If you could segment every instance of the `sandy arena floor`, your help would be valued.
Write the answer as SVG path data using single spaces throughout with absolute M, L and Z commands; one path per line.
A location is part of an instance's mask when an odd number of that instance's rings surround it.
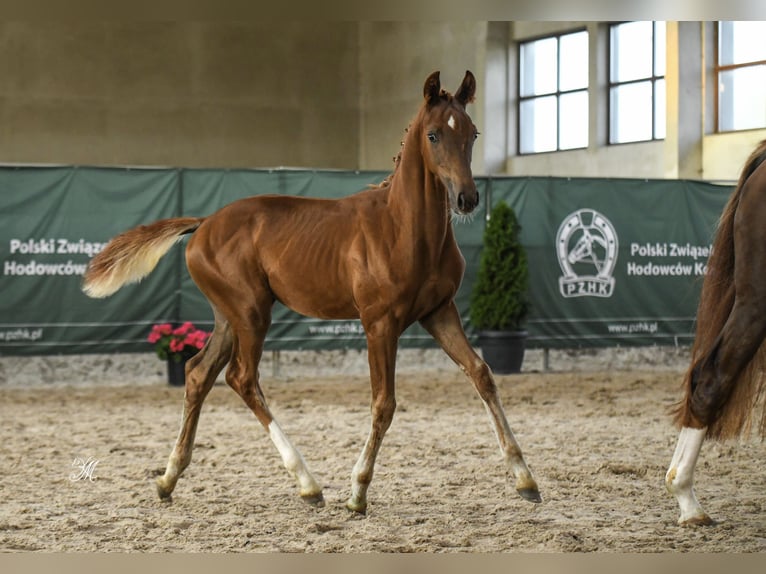
M 536 506 L 519 499 L 505 474 L 489 420 L 470 383 L 455 369 L 405 370 L 398 378 L 398 410 L 380 453 L 365 518 L 348 512 L 343 504 L 349 492 L 349 474 L 365 440 L 369 422 L 369 390 L 365 374 L 264 377 L 264 389 L 273 411 L 325 489 L 326 506 L 318 510 L 303 503 L 265 432 L 239 398 L 223 384 L 216 384 L 203 409 L 192 464 L 178 483 L 172 503 L 162 503 L 155 494 L 154 477 L 162 471 L 179 427 L 183 390 L 162 383 L 120 384 L 0 385 L 0 469 L 0 551 L 405 552 L 762 552 L 766 551 L 766 445 L 758 439 L 705 445 L 697 471 L 697 495 L 719 525 L 705 528 L 678 528 L 676 502 L 664 490 L 663 477 L 677 437 L 665 412 L 678 395 L 680 374 L 674 371 L 531 372 L 497 378 L 509 420 L 540 486 L 544 502 Z M 92 479 L 71 480 L 75 458 L 96 460 Z

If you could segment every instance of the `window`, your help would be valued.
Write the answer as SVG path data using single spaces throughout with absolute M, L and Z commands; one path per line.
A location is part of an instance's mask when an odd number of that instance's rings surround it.
M 610 30 L 609 73 L 609 143 L 613 144 L 664 139 L 666 119 L 665 90 L 665 69 L 666 43 L 664 22 L 637 21 L 611 25 Z
M 716 73 L 717 97 L 717 128 L 718 132 L 741 130 L 766 127 L 766 39 L 766 21 L 727 21 L 718 23 L 718 43 Z
M 521 154 L 535 153 L 588 147 L 588 35 L 585 30 L 521 43 L 519 53 L 519 118 L 518 149 Z

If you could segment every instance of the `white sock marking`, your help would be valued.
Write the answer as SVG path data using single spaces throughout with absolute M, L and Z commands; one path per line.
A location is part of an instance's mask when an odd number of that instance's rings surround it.
M 309 471 L 303 458 L 299 451 L 293 446 L 276 421 L 273 419 L 269 425 L 269 436 L 281 455 L 285 468 L 293 474 L 299 483 L 301 495 L 313 495 L 322 491 Z
M 700 451 L 706 432 L 707 428 L 697 429 L 685 427 L 680 432 L 677 445 L 669 468 L 666 475 L 666 485 L 669 491 L 676 496 L 681 510 L 680 522 L 684 522 L 692 518 L 707 516 L 697 500 L 693 488 L 694 471 Z

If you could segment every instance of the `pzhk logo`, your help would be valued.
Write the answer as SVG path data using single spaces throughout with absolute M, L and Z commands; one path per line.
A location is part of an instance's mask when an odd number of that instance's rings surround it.
M 559 228 L 556 239 L 557 256 L 564 275 L 559 278 L 560 293 L 565 298 L 585 296 L 602 297 L 612 297 L 615 281 L 612 275 L 616 264 L 618 249 L 618 240 L 614 227 L 606 217 L 592 209 L 580 209 L 566 217 Z

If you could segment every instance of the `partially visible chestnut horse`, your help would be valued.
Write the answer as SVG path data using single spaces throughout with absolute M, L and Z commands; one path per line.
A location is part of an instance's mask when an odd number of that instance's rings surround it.
M 693 474 L 703 440 L 732 438 L 750 431 L 754 411 L 763 408 L 763 364 L 766 329 L 766 139 L 756 148 L 747 161 L 735 189 L 722 213 L 702 287 L 697 316 L 696 335 L 692 350 L 691 364 L 684 379 L 685 395 L 676 412 L 676 421 L 681 429 L 676 449 L 666 476 L 666 486 L 677 498 L 681 512 L 679 524 L 713 524 L 712 520 L 699 504 L 693 490 Z M 762 410 L 759 425 L 761 435 L 766 434 L 766 410 Z
M 221 370 L 229 363 L 225 381 L 237 392 L 269 433 L 287 468 L 297 479 L 301 495 L 308 503 L 323 505 L 322 489 L 267 407 L 259 382 L 259 363 L 275 300 L 302 314 L 325 319 L 360 319 L 367 338 L 372 395 L 371 430 L 353 471 L 347 508 L 364 514 L 376 456 L 395 412 L 395 363 L 398 339 L 407 327 L 418 320 L 472 381 L 490 415 L 507 467 L 515 475 L 517 492 L 528 501 L 540 502 L 539 492 L 506 419 L 490 369 L 472 349 L 464 333 L 454 299 L 466 267 L 453 233 L 450 213 L 469 214 L 480 201 L 471 172 L 472 147 L 478 133 L 464 107 L 475 98 L 475 77 L 468 71 L 454 96 L 440 88 L 439 72 L 432 73 L 425 82 L 423 104 L 409 128 L 394 171 L 381 185 L 341 199 L 329 200 L 267 195 L 238 200 L 208 217 L 176 217 L 133 229 L 114 238 L 90 263 L 83 290 L 93 297 L 106 297 L 127 283 L 141 280 L 181 236 L 193 233 L 185 252 L 190 275 L 211 304 L 215 319 L 214 331 L 205 348 L 188 362 L 182 426 L 164 475 L 157 480 L 159 497 L 169 498 L 181 473 L 189 465 L 201 406 Z

